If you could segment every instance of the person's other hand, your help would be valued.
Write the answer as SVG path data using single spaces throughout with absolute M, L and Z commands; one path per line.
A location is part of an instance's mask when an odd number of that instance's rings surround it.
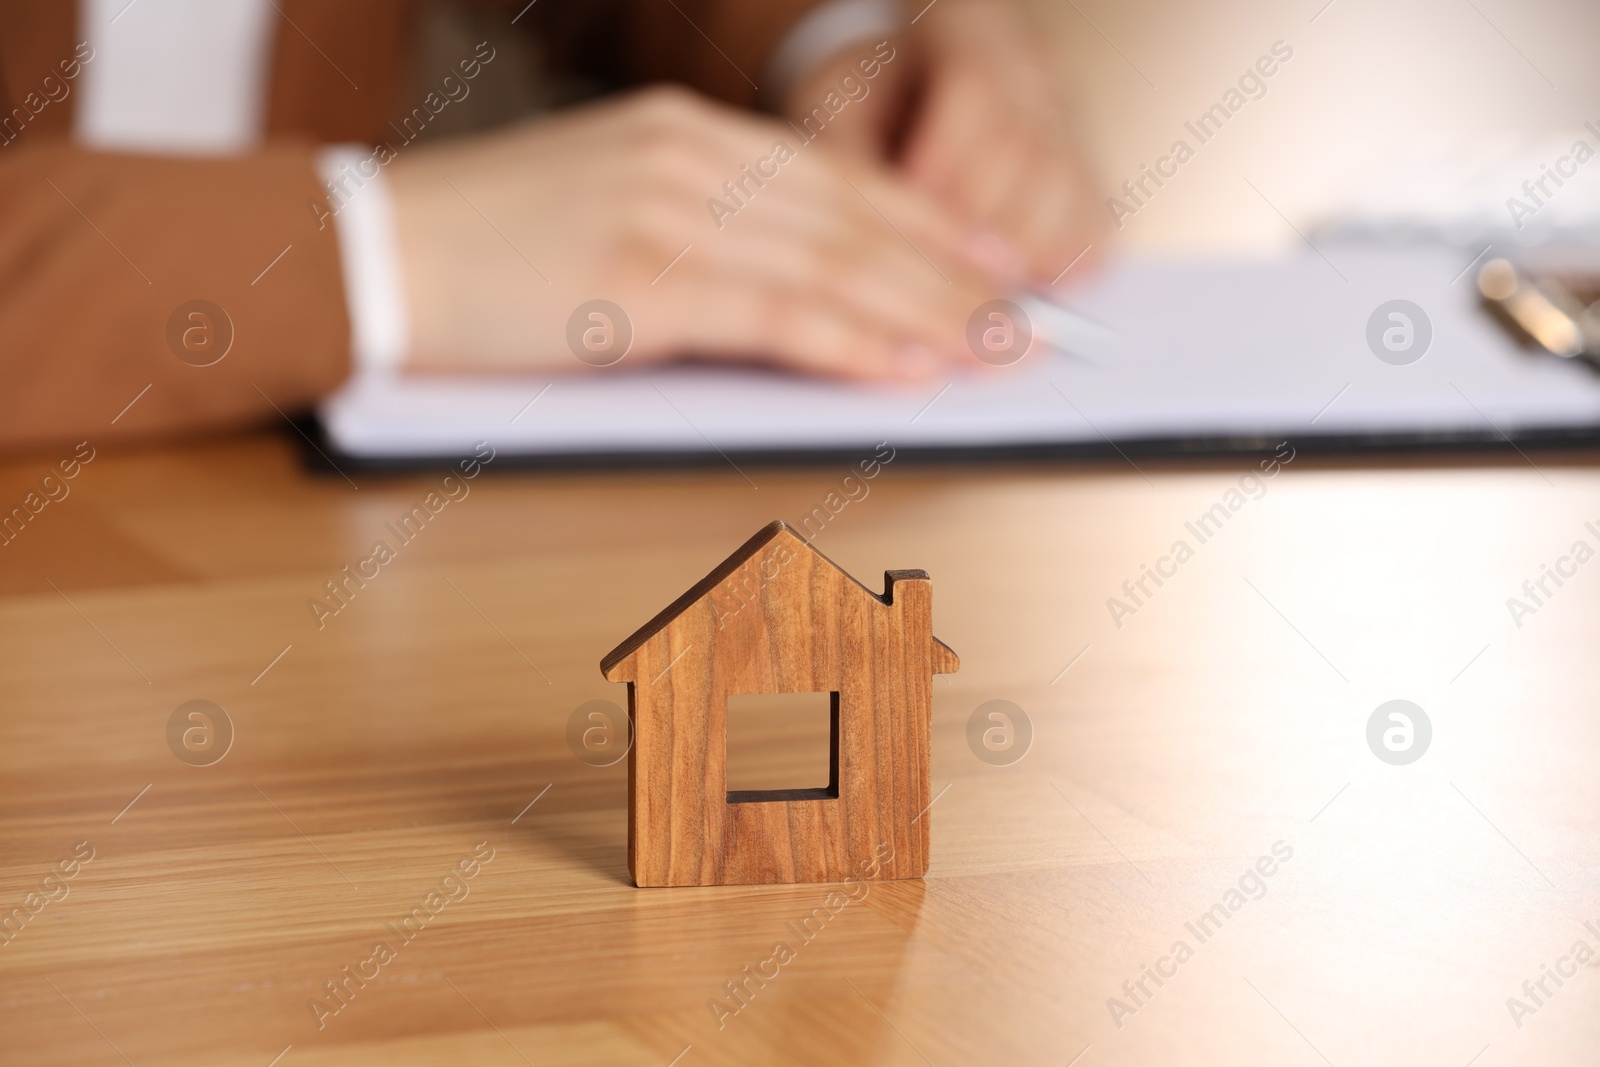
M 600 297 L 621 306 L 632 324 L 629 365 L 685 355 L 731 360 L 770 359 L 795 369 L 852 377 L 926 378 L 957 362 L 974 362 L 965 345 L 966 320 L 974 307 L 1005 289 L 963 251 L 964 229 L 944 206 L 872 161 L 803 145 L 786 124 L 721 107 L 679 90 L 655 89 L 472 141 L 404 154 L 389 166 L 409 308 L 412 368 L 480 370 L 579 365 L 567 344 L 569 319 L 580 304 Z M 614 324 L 595 318 L 600 342 Z
M 1086 266 L 1103 243 L 1107 222 L 1097 186 L 1078 146 L 1063 84 L 1012 2 L 986 0 L 939 0 L 925 9 L 906 34 L 890 39 L 897 53 L 868 84 L 868 96 L 845 106 L 818 142 L 894 161 L 913 182 L 953 210 L 971 227 L 971 250 L 995 269 L 1019 271 L 1035 284 L 1048 285 L 1087 248 Z M 816 68 L 791 89 L 782 111 L 799 122 L 849 75 L 862 82 L 857 63 L 873 50 L 870 46 L 845 49 Z

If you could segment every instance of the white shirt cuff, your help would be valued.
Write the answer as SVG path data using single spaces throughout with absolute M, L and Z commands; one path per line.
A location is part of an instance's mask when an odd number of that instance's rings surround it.
M 779 108 L 794 86 L 818 65 L 840 51 L 853 45 L 878 40 L 903 31 L 907 24 L 897 0 L 826 0 L 807 13 L 787 32 L 767 62 L 763 73 L 761 94 L 768 107 Z
M 316 167 L 328 193 L 337 236 L 346 301 L 351 325 L 351 349 L 354 368 L 358 376 L 391 375 L 403 364 L 409 350 L 409 327 L 392 196 L 372 149 L 352 145 L 326 146 L 317 152 Z

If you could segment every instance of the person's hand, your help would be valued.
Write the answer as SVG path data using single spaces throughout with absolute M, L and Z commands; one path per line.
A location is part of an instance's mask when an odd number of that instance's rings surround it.
M 685 355 L 730 360 L 768 359 L 799 370 L 862 378 L 925 378 L 957 362 L 974 362 L 965 345 L 966 320 L 974 307 L 1005 289 L 963 252 L 964 229 L 947 209 L 874 162 L 804 145 L 786 124 L 717 106 L 679 90 L 655 89 L 472 141 L 405 154 L 389 165 L 409 314 L 413 369 L 581 368 L 568 344 L 569 320 L 584 302 L 605 298 L 623 309 L 633 329 L 629 366 Z M 606 345 L 626 327 L 604 317 L 579 321 L 578 335 L 594 342 L 595 363 L 606 363 Z
M 971 227 L 970 250 L 997 270 L 1015 270 L 1035 284 L 1048 285 L 1087 248 L 1086 266 L 1103 243 L 1107 222 L 1104 206 L 1074 137 L 1072 116 L 1059 78 L 1012 3 L 989 0 L 939 0 L 925 9 L 906 34 L 889 39 L 895 55 L 870 79 L 863 78 L 859 62 L 873 53 L 872 45 L 846 49 L 817 67 L 790 90 L 782 111 L 798 123 L 832 93 L 838 101 L 845 77 L 866 88 L 866 95 L 845 105 L 818 137 L 818 142 L 894 161 L 912 181 L 959 215 Z

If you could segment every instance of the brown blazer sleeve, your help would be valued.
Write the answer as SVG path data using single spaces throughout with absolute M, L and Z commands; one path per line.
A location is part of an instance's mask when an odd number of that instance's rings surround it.
M 25 135 L 0 149 L 0 383 L 0 448 L 133 438 L 279 419 L 337 386 L 348 373 L 349 331 L 333 225 L 320 229 L 310 204 L 324 202 L 307 144 L 279 144 L 239 159 L 183 160 L 88 152 L 54 139 L 30 146 Z M 208 301 L 223 312 L 194 318 L 179 309 L 193 301 Z
M 75 34 L 76 4 L 62 0 L 0 0 L 0 450 L 169 435 L 282 419 L 338 386 L 349 373 L 349 331 L 334 225 L 319 227 L 311 205 L 327 206 L 312 165 L 313 143 L 383 137 L 387 113 L 404 70 L 410 14 L 407 0 L 274 0 L 281 21 L 273 57 L 266 148 L 240 158 L 202 160 L 101 153 L 74 148 L 69 140 L 77 97 L 75 60 L 93 52 Z M 226 322 L 191 318 L 179 307 L 201 299 L 222 308 Z M 216 364 L 182 344 L 222 344 L 231 324 L 232 344 Z

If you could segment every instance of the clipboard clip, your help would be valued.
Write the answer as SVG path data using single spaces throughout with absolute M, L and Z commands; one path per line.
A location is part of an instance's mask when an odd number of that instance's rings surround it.
M 1497 258 L 1482 264 L 1476 280 L 1482 301 L 1496 320 L 1525 346 L 1533 345 L 1564 359 L 1581 359 L 1600 369 L 1600 278 L 1543 274 L 1521 271 L 1507 259 Z

